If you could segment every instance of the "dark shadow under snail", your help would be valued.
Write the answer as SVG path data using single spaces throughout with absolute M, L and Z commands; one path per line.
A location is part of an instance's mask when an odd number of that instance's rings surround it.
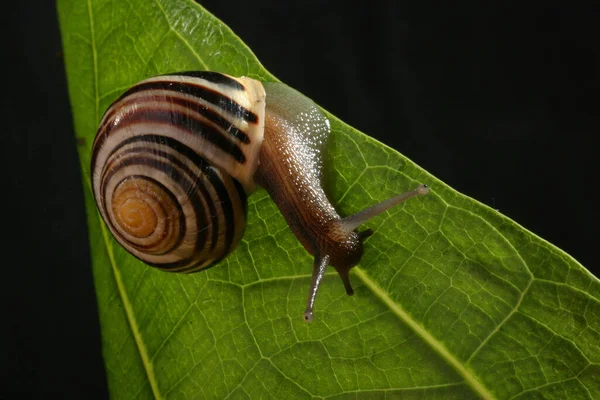
M 195 71 L 158 76 L 142 81 L 128 90 L 109 107 L 102 120 L 93 145 L 91 167 L 94 196 L 102 217 L 117 241 L 129 252 L 149 265 L 171 272 L 196 272 L 214 265 L 235 249 L 243 235 L 246 223 L 247 197 L 257 184 L 265 189 L 277 205 L 296 237 L 314 258 L 312 278 L 304 319 L 312 322 L 316 294 L 327 266 L 333 266 L 339 274 L 349 295 L 353 294 L 348 272 L 362 259 L 364 239 L 372 234 L 371 229 L 360 232 L 356 229 L 369 219 L 414 196 L 427 194 L 430 189 L 423 185 L 348 217 L 340 217 L 323 191 L 323 156 L 330 132 L 329 122 L 313 102 L 295 90 L 281 83 L 264 83 L 248 78 L 234 78 L 220 73 Z

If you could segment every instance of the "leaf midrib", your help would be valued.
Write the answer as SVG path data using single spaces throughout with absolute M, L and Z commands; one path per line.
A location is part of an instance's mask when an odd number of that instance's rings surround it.
M 469 370 L 439 341 L 419 324 L 399 305 L 390 298 L 385 291 L 381 288 L 360 267 L 356 267 L 352 270 L 370 290 L 377 297 L 399 318 L 405 323 L 431 347 L 435 351 L 454 368 L 457 373 L 464 379 L 466 384 L 472 388 L 482 399 L 494 399 L 488 389 L 480 383 L 470 370 Z

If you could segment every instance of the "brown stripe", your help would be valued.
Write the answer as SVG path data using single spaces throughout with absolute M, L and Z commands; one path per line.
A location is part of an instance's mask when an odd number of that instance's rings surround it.
M 221 207 L 221 211 L 224 216 L 225 223 L 224 227 L 220 231 L 225 233 L 225 241 L 222 255 L 223 254 L 228 254 L 231 248 L 233 242 L 235 230 L 235 225 L 236 221 L 232 202 L 230 196 L 230 194 L 226 186 L 216 172 L 216 170 L 212 169 L 210 174 L 206 174 L 219 198 L 219 203 Z M 232 177 L 231 181 L 235 181 Z
M 200 98 L 215 105 L 220 108 L 250 123 L 258 123 L 258 116 L 230 98 L 223 94 L 209 88 L 189 82 L 165 81 L 151 81 L 149 82 L 143 82 L 134 86 L 119 97 L 118 101 L 134 93 L 149 90 L 161 90 L 174 91 Z
M 246 89 L 241 83 L 234 79 L 226 75 L 217 72 L 209 71 L 184 71 L 180 72 L 165 74 L 161 76 L 185 76 L 203 79 L 212 83 L 227 86 L 231 89 L 240 90 L 242 91 Z

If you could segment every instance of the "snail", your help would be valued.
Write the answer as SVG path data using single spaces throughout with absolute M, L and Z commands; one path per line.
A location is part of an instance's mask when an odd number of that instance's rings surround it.
M 281 83 L 265 83 L 246 77 L 237 78 L 216 72 L 190 71 L 157 76 L 141 81 L 122 94 L 105 112 L 92 147 L 91 168 L 93 192 L 100 214 L 114 237 L 126 250 L 147 264 L 165 271 L 187 273 L 200 271 L 216 264 L 236 248 L 246 227 L 247 197 L 258 185 L 266 190 L 303 246 L 315 258 L 304 320 L 312 322 L 316 295 L 327 266 L 333 266 L 339 274 L 349 296 L 353 294 L 348 272 L 362 259 L 364 239 L 374 233 L 369 229 L 360 232 L 356 229 L 369 219 L 414 196 L 428 194 L 429 188 L 421 184 L 414 190 L 394 197 L 349 217 L 340 217 L 328 199 L 323 187 L 324 156 L 330 132 L 330 122 L 313 102 L 295 90 Z

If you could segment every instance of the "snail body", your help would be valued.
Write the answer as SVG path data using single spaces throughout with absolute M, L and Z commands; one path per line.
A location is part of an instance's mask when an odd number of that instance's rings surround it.
M 298 239 L 314 258 L 313 275 L 304 318 L 311 322 L 316 294 L 327 265 L 333 266 L 340 276 L 349 295 L 353 293 L 349 278 L 349 270 L 359 263 L 363 250 L 363 241 L 372 231 L 358 232 L 356 228 L 370 218 L 413 196 L 428 193 L 424 185 L 349 217 L 341 218 L 329 201 L 323 187 L 323 156 L 327 148 L 330 131 L 329 121 L 313 102 L 298 92 L 281 83 L 264 83 L 248 78 L 236 78 L 214 72 L 192 71 L 154 77 L 136 84 L 115 101 L 104 114 L 93 145 L 91 166 L 93 193 L 101 215 L 116 240 L 129 252 L 149 265 L 171 272 L 196 272 L 214 265 L 233 251 L 243 236 L 246 224 L 247 198 L 258 184 L 268 192 Z

